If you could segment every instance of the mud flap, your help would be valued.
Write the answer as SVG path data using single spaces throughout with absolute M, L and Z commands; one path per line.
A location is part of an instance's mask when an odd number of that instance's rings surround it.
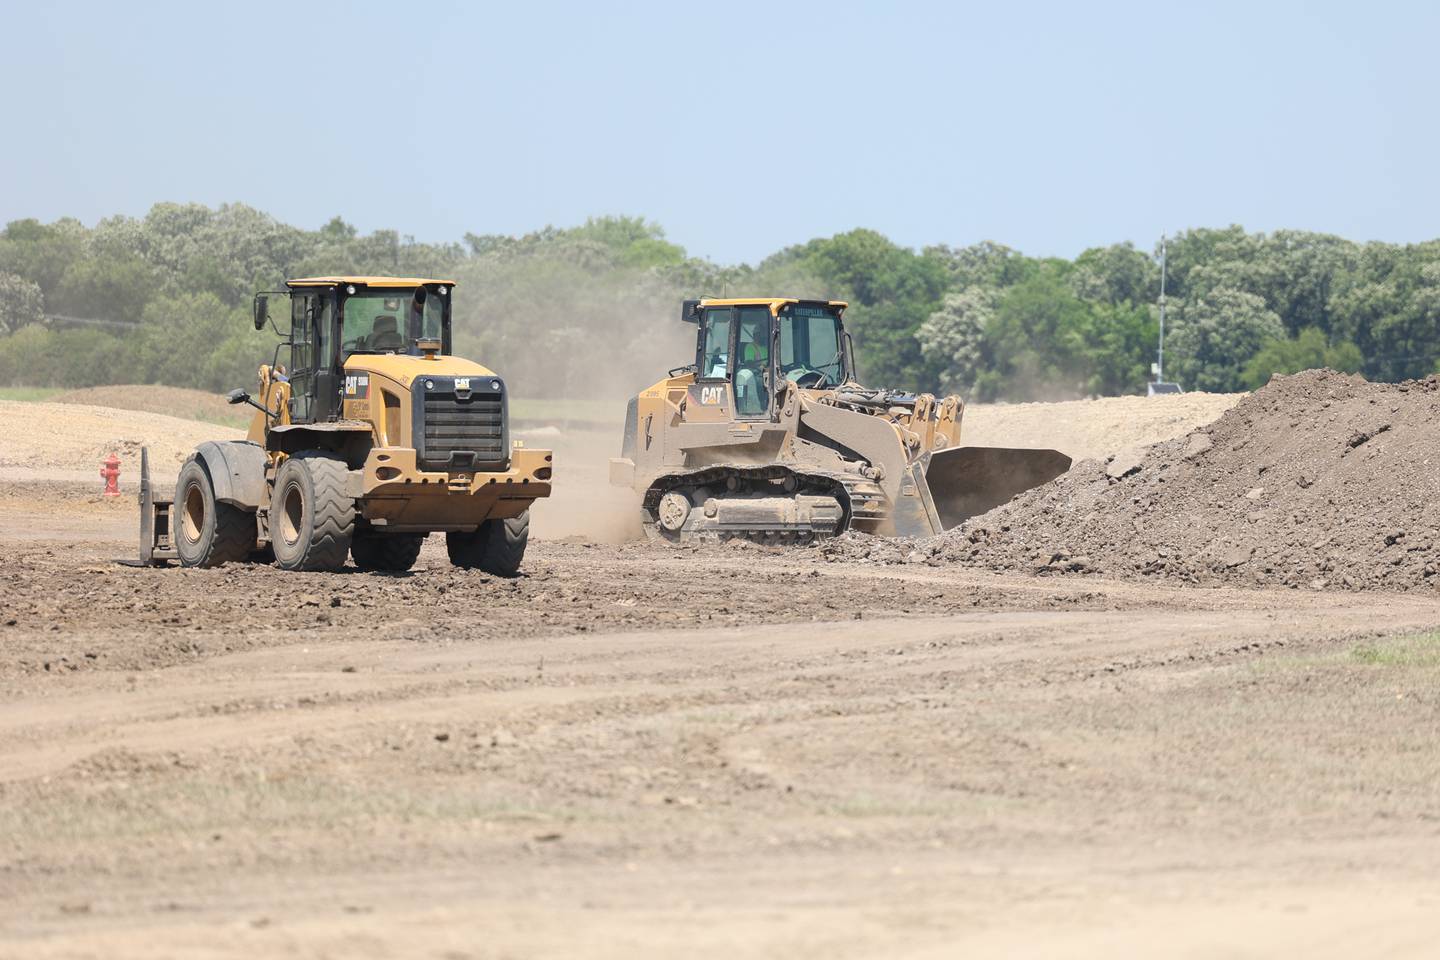
M 177 554 L 173 544 L 171 526 L 174 500 L 155 497 L 148 462 L 148 448 L 142 446 L 139 491 L 140 525 L 139 562 L 133 565 L 146 566 L 163 566 L 168 560 L 177 559 Z
M 962 447 L 933 453 L 924 476 L 942 529 L 949 529 L 1008 501 L 1020 493 L 1053 480 L 1069 469 L 1072 459 L 1056 450 L 986 447 Z

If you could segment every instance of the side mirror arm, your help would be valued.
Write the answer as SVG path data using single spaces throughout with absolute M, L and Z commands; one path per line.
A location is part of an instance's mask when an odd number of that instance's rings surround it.
M 253 399 L 247 392 L 242 389 L 234 389 L 227 396 L 227 402 L 232 405 L 241 404 L 247 404 L 266 414 L 267 418 L 272 418 L 276 415 L 263 405 Z

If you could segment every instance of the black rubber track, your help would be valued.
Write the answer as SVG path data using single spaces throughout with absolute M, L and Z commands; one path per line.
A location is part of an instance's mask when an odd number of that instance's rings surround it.
M 831 475 L 799 471 L 786 464 L 775 463 L 761 466 L 721 465 L 700 468 L 689 472 L 662 476 L 653 481 L 642 498 L 640 516 L 642 528 L 649 539 L 675 543 L 685 543 L 706 540 L 745 540 L 767 546 L 807 544 L 842 534 L 849 529 L 852 519 L 849 496 L 841 479 Z M 661 528 L 656 515 L 660 498 L 669 490 L 681 490 L 691 494 L 696 488 L 720 483 L 732 476 L 751 482 L 768 482 L 793 478 L 798 482 L 794 493 L 835 497 L 841 505 L 843 517 L 834 533 L 822 533 L 807 529 L 781 530 L 726 530 L 723 534 L 711 533 L 681 535 Z

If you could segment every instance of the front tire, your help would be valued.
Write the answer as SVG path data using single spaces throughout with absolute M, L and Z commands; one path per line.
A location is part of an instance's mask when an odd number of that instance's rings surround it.
M 192 456 L 182 467 L 177 483 L 174 504 L 171 511 L 172 539 L 182 566 L 207 568 L 246 560 L 257 544 L 255 516 L 240 508 L 216 500 L 212 479 L 202 460 Z
M 396 572 L 409 571 L 417 559 L 425 539 L 425 534 L 371 534 L 354 536 L 351 545 L 351 557 L 357 567 L 363 571 Z
M 320 451 L 304 451 L 287 458 L 277 473 L 271 504 L 271 543 L 277 564 L 283 569 L 297 571 L 337 571 L 342 568 L 351 548 L 355 524 L 354 499 L 346 494 L 348 471 L 345 462 Z
M 478 569 L 496 576 L 513 577 L 519 570 L 528 542 L 529 515 L 527 510 L 517 517 L 508 519 L 491 519 L 483 522 L 476 531 L 471 533 L 451 532 L 446 534 L 447 551 L 453 565 L 469 569 Z

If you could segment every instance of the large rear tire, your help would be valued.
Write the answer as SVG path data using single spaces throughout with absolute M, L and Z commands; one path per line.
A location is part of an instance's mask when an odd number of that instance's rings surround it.
M 190 567 L 216 567 L 229 562 L 245 561 L 258 544 L 255 515 L 236 506 L 216 501 L 212 479 L 203 461 L 193 456 L 184 463 L 178 479 L 172 514 L 172 540 L 182 565 Z
M 417 559 L 425 539 L 425 534 L 368 534 L 354 536 L 351 545 L 351 557 L 357 567 L 365 571 L 398 572 L 409 571 Z
M 450 532 L 446 534 L 447 551 L 452 564 L 463 568 L 478 569 L 497 576 L 512 577 L 519 571 L 528 542 L 529 510 L 514 518 L 486 520 L 472 533 Z
M 351 548 L 355 524 L 354 499 L 346 494 L 348 469 L 344 461 L 320 451 L 304 451 L 287 458 L 277 473 L 271 504 L 271 541 L 277 564 L 283 569 L 298 571 L 337 571 L 342 568 Z

